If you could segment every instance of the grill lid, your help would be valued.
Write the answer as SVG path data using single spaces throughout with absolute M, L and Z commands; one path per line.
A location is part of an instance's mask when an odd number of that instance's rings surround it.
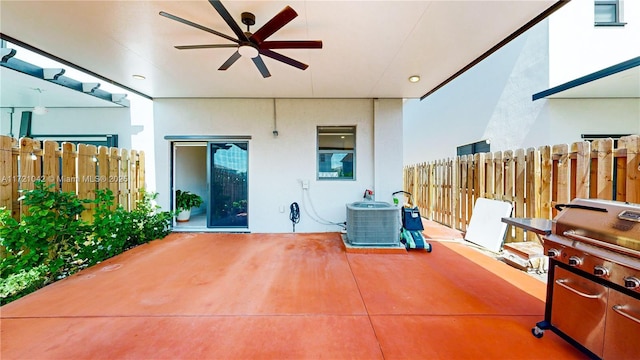
M 557 235 L 562 236 L 577 235 L 583 241 L 590 239 L 603 242 L 619 247 L 640 251 L 640 205 L 614 201 L 575 198 L 571 203 L 557 206 L 562 211 L 553 219 L 552 232 Z

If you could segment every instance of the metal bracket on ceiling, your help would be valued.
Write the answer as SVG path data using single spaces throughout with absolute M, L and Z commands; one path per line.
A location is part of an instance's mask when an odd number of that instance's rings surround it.
M 86 93 L 91 93 L 98 89 L 100 87 L 100 83 L 82 83 L 82 91 Z
M 44 68 L 43 71 L 43 79 L 48 80 L 56 80 L 62 75 L 65 73 L 65 69 L 59 68 Z
M 16 55 L 16 51 L 15 49 L 7 48 L 2 48 L 0 51 L 1 62 L 6 62 L 11 58 Z
M 127 94 L 111 94 L 111 101 L 115 103 L 120 103 L 126 100 Z

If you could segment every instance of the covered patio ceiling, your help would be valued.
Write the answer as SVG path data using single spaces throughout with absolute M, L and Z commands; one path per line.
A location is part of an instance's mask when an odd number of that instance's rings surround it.
M 520 33 L 547 16 L 566 2 L 557 0 L 385 1 L 222 1 L 223 5 L 239 25 L 242 11 L 252 12 L 256 17 L 253 33 L 285 7 L 290 5 L 299 15 L 271 36 L 268 40 L 323 40 L 323 49 L 282 49 L 277 52 L 309 65 L 304 71 L 267 57 L 264 61 L 272 76 L 264 79 L 249 58 L 241 58 L 226 71 L 217 70 L 235 52 L 235 48 L 177 50 L 174 45 L 207 44 L 234 44 L 228 40 L 159 15 L 162 10 L 230 36 L 234 33 L 207 0 L 188 1 L 0 1 L 0 30 L 2 37 L 56 57 L 68 66 L 79 67 L 105 80 L 152 98 L 216 97 L 220 98 L 420 98 L 432 92 Z M 412 83 L 407 80 L 412 75 L 421 76 L 420 82 Z M 143 75 L 146 80 L 135 80 L 132 75 Z

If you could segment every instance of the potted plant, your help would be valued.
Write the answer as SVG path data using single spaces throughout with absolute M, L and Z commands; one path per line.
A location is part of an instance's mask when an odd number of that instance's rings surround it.
M 179 222 L 185 222 L 189 220 L 192 207 L 199 207 L 203 204 L 203 199 L 199 195 L 192 193 L 188 191 L 176 190 L 176 207 L 178 214 L 176 220 Z

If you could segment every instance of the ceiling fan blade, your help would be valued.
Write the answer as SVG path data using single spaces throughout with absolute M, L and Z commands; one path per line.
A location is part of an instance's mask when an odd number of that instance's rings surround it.
M 260 56 L 258 56 L 254 58 L 251 58 L 264 78 L 270 77 L 271 75 L 266 66 L 264 62 Z
M 308 67 L 308 65 L 278 53 L 272 51 L 267 49 L 258 49 L 261 54 L 274 59 L 282 62 L 297 68 L 304 70 Z
M 281 12 L 276 15 L 265 24 L 250 37 L 254 41 L 259 44 L 291 21 L 299 15 L 290 6 L 286 6 Z
M 247 37 L 238 24 L 219 0 L 209 0 L 210 4 L 212 5 L 225 21 L 234 32 L 240 41 L 248 41 Z
M 241 54 L 237 51 L 228 58 L 228 60 L 217 70 L 226 70 L 241 57 Z
M 238 45 L 234 44 L 210 44 L 206 45 L 189 45 L 173 46 L 177 49 L 182 50 L 199 49 L 220 48 L 238 48 Z
M 227 39 L 236 43 L 241 42 L 237 39 L 232 38 L 232 37 L 201 25 L 194 23 L 190 21 L 168 13 L 162 11 L 158 14 L 165 17 L 179 22 L 193 27 Z
M 323 45 L 321 41 L 263 41 L 259 46 L 260 48 L 265 49 L 321 49 Z

